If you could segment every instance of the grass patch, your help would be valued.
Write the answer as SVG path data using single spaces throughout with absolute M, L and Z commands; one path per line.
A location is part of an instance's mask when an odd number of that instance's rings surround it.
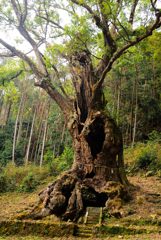
M 15 166 L 15 164 L 10 163 L 6 166 L 2 168 L 2 166 L 0 166 L 0 193 L 16 191 L 21 192 L 31 192 L 39 186 L 43 184 L 44 180 L 50 176 L 51 177 L 56 178 L 60 173 L 65 171 L 71 168 L 72 166 L 74 156 L 73 149 L 67 146 L 66 146 L 62 154 L 58 157 L 53 159 L 52 152 L 48 151 L 44 157 L 44 164 L 41 168 L 38 166 L 32 163 L 28 163 L 27 167 L 23 166 Z M 49 159 L 51 158 L 52 160 Z
M 30 164 L 26 167 L 22 166 L 18 167 L 12 164 L 8 164 L 3 170 L 3 171 L 0 175 L 0 193 L 17 191 L 20 192 L 31 192 L 36 189 L 39 185 L 46 184 L 45 179 L 52 175 L 50 166 L 47 165 L 41 168 L 38 166 Z M 53 177 L 57 176 L 56 175 L 53 171 Z
M 130 174 L 134 174 L 139 172 L 142 174 L 147 174 L 145 173 L 149 172 L 146 177 L 156 174 L 161 177 L 161 146 L 159 142 L 155 141 L 149 141 L 146 143 L 136 143 L 134 148 L 132 148 L 132 146 L 129 147 L 124 150 L 124 156 L 126 168 L 126 172 Z

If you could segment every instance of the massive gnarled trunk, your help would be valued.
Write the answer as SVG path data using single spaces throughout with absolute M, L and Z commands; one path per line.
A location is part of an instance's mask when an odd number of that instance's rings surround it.
M 87 205 L 88 206 L 99 206 L 106 207 L 110 213 L 116 216 L 120 216 L 121 198 L 126 199 L 127 195 L 126 188 L 128 184 L 124 168 L 123 159 L 123 148 L 121 132 L 120 131 L 106 108 L 106 102 L 101 87 L 96 87 L 97 80 L 95 77 L 90 60 L 87 55 L 83 52 L 83 60 L 79 54 L 79 60 L 81 71 L 81 82 L 79 85 L 76 73 L 72 70 L 73 79 L 76 95 L 75 99 L 69 99 L 63 109 L 63 103 L 59 104 L 62 109 L 65 119 L 67 127 L 72 137 L 74 145 L 74 160 L 72 169 L 59 176 L 59 178 L 52 183 L 48 185 L 46 189 L 42 190 L 39 194 L 40 199 L 38 204 L 29 215 L 34 219 L 38 219 L 51 214 L 55 214 L 59 216 L 63 216 L 65 220 L 70 219 L 77 220 Z M 42 86 L 52 97 L 52 91 L 49 86 L 46 84 Z

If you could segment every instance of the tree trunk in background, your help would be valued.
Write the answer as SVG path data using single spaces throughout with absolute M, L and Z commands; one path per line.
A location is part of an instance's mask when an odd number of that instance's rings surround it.
M 1 131 L 3 131 L 4 124 L 5 122 L 7 109 L 9 101 L 9 98 L 7 98 L 6 104 L 5 108 L 2 122 Z
M 35 149 L 36 140 L 38 133 L 40 130 L 40 126 L 42 119 L 44 111 L 44 108 L 46 103 L 44 103 L 43 106 L 40 105 L 40 110 L 39 113 L 41 112 L 40 118 L 38 113 L 37 115 L 37 118 L 39 122 L 38 125 L 35 135 L 35 139 L 33 144 L 31 156 L 31 161 L 33 158 L 33 157 Z M 42 107 L 42 110 L 41 108 Z M 35 160 L 34 161 L 35 163 Z
M 14 136 L 13 143 L 12 158 L 12 162 L 15 163 L 15 152 L 16 140 L 17 128 L 19 115 L 21 107 L 21 105 L 23 100 L 23 96 L 22 94 L 21 101 L 20 102 L 18 111 L 15 124 Z
M 117 123 L 117 126 L 119 126 L 119 116 L 120 108 L 120 104 L 121 90 L 121 76 L 119 76 L 119 82 L 118 89 L 118 93 L 117 106 L 117 121 L 116 119 Z
M 57 157 L 59 157 L 60 153 L 61 140 L 61 133 L 59 136 L 59 144 L 58 148 Z
M 55 158 L 55 150 L 56 150 L 56 140 L 55 140 L 54 148 L 53 148 L 53 160 Z M 57 136 L 56 136 L 57 137 Z M 56 139 L 57 139 L 57 138 Z
M 41 121 L 41 124 L 39 129 L 39 133 L 37 141 L 37 143 L 35 151 L 34 160 L 34 164 L 36 164 L 36 160 L 38 157 L 37 150 L 38 152 L 38 147 L 40 147 L 41 131 L 42 132 L 43 125 L 43 121 Z
M 22 106 L 20 119 L 19 128 L 17 138 L 16 145 L 20 140 L 21 134 L 23 121 L 24 113 L 26 103 L 26 99 L 27 97 L 25 93 L 23 96 L 23 105 Z
M 28 122 L 26 133 L 25 139 L 27 142 L 27 139 L 29 128 L 31 116 L 33 108 L 33 104 L 32 104 L 29 117 Z M 26 150 L 26 141 L 24 147 L 24 153 Z
M 64 124 L 62 133 L 61 140 L 61 145 L 63 142 L 65 130 L 65 126 L 66 128 L 65 122 Z
M 0 101 L 0 117 L 1 115 L 2 109 L 4 100 L 3 96 L 2 94 Z
M 55 140 L 53 152 L 53 160 L 55 157 L 56 145 L 58 133 L 57 135 L 57 128 L 56 126 L 56 131 Z
M 42 167 L 43 157 L 44 149 L 46 136 L 47 126 L 47 121 L 48 117 L 46 117 L 46 120 L 44 126 L 44 134 L 43 139 L 42 148 L 40 160 L 40 169 Z
M 135 81 L 136 95 L 136 102 L 135 113 L 134 128 L 133 135 L 133 139 L 132 148 L 134 146 L 136 131 L 137 120 L 137 116 L 138 102 L 138 74 L 137 65 L 136 68 L 136 72 Z
M 33 117 L 32 124 L 31 128 L 29 141 L 26 153 L 25 163 L 26 167 L 28 163 L 29 153 L 31 142 L 31 140 L 33 132 L 35 117 L 37 109 L 37 107 L 35 107 L 34 116 Z
M 115 103 L 115 101 L 117 97 L 115 97 L 117 88 L 116 80 L 115 82 L 114 91 L 114 97 L 113 104 L 112 113 L 112 117 L 114 115 Z
M 135 82 L 135 80 L 133 86 L 132 98 L 131 107 L 130 120 L 130 137 L 129 141 L 132 142 L 132 137 L 133 133 L 132 135 L 133 121 L 133 107 L 134 99 L 135 85 L 136 85 Z
M 11 111 L 11 107 L 13 102 L 11 101 L 9 101 L 8 113 L 7 114 L 6 121 L 6 125 L 7 125 L 9 120 Z
M 41 155 L 40 162 L 40 169 L 42 167 L 43 157 L 45 142 L 46 136 L 47 126 L 47 122 L 49 114 L 50 106 L 51 97 L 48 102 L 48 109 L 47 113 L 46 118 L 44 129 L 44 133 L 42 147 Z
M 39 141 L 38 149 L 37 158 L 37 160 L 40 154 L 41 144 L 41 143 Z M 40 135 L 40 140 L 43 139 L 43 134 L 44 136 L 43 130 Z M 43 123 L 42 126 L 43 128 Z

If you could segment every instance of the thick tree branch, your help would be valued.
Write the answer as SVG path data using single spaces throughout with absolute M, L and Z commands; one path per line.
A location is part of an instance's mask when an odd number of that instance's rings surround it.
M 157 1 L 158 0 L 155 0 L 153 3 L 153 0 L 149 0 L 151 1 L 151 4 L 155 12 L 159 12 L 161 10 L 157 8 L 156 9 L 155 5 Z
M 139 1 L 140 0 L 134 0 L 131 10 L 129 21 L 130 24 L 133 25 L 134 18 L 136 7 Z
M 103 1 L 101 0 L 99 2 L 100 10 L 101 8 L 102 24 L 103 26 L 102 30 L 104 38 L 105 45 L 108 45 L 111 49 L 111 53 L 114 53 L 115 52 L 117 47 L 116 46 L 115 42 L 110 32 L 109 28 L 108 17 L 108 13 L 105 13 Z M 108 3 L 107 1 L 107 5 L 108 4 L 110 10 L 110 14 L 112 14 L 112 11 L 110 5 Z
M 24 10 L 23 14 L 21 11 L 21 7 L 19 1 L 18 3 L 18 7 L 17 6 L 15 0 L 11 0 L 11 5 L 12 3 L 13 8 L 18 20 L 18 25 L 20 25 L 24 24 L 25 21 L 27 16 L 27 0 L 22 1 L 24 2 Z M 19 10 L 18 8 L 19 7 Z
M 55 88 L 52 84 L 51 82 L 44 80 L 40 81 L 42 82 L 37 82 L 33 85 L 38 86 L 44 89 L 58 105 L 61 109 L 66 120 L 68 118 L 70 113 L 69 112 L 70 105 L 68 100 L 61 95 Z
M 44 89 L 56 102 L 63 112 L 63 113 L 66 119 L 69 111 L 69 105 L 68 100 L 61 95 L 51 84 L 49 76 L 44 75 L 38 70 L 36 66 L 30 58 L 14 47 L 5 42 L 1 39 L 0 38 L 0 43 L 9 50 L 16 56 L 17 56 L 26 62 L 30 67 L 35 75 L 37 79 L 37 81 L 34 86 L 38 86 Z
M 116 28 L 115 23 L 118 13 L 118 8 L 121 1 L 122 0 L 117 0 L 116 3 L 115 9 L 116 15 L 115 17 L 113 14 L 113 18 L 111 30 L 111 35 L 113 36 L 116 32 Z
M 101 19 L 100 18 L 85 2 L 78 3 L 80 2 L 76 0 L 71 0 L 71 2 L 72 2 L 80 6 L 81 6 L 87 10 L 93 17 L 96 25 L 101 29 L 102 29 Z
M 42 72 L 42 73 L 46 75 L 47 73 L 46 67 L 42 58 L 41 55 L 40 51 L 39 51 L 36 43 L 30 36 L 27 31 L 24 27 L 24 26 L 21 25 L 17 27 L 17 28 L 20 33 L 31 45 L 32 46 L 35 53 L 36 57 L 38 61 L 39 66 Z
M 13 7 L 15 13 L 20 24 L 21 20 L 21 15 L 17 7 L 15 0 L 11 0 L 11 3 Z
M 43 78 L 41 77 L 45 77 L 44 76 L 37 68 L 35 64 L 30 58 L 20 51 L 18 50 L 14 47 L 10 45 L 4 41 L 0 38 L 0 44 L 1 44 L 6 48 L 11 51 L 12 54 L 10 55 L 17 56 L 21 59 L 25 61 L 30 67 L 35 75 L 39 80 Z
M 114 40 L 111 35 L 110 32 L 108 25 L 106 16 L 103 13 L 103 6 L 100 1 L 100 5 L 101 9 L 102 21 L 101 19 L 88 5 L 84 2 L 79 3 L 79 1 L 75 0 L 70 0 L 74 3 L 78 5 L 83 7 L 84 8 L 93 16 L 96 26 L 102 30 L 104 38 L 105 45 L 108 45 L 110 47 L 113 52 L 114 48 L 116 51 L 116 46 Z
M 42 72 L 42 73 L 46 75 L 47 73 L 46 68 L 40 53 L 37 47 L 37 45 L 33 39 L 31 37 L 27 31 L 24 26 L 24 22 L 26 18 L 27 14 L 27 0 L 25 0 L 24 4 L 25 10 L 24 14 L 22 14 L 20 10 L 18 10 L 15 0 L 11 0 L 12 5 L 18 20 L 18 24 L 17 28 L 20 33 L 31 45 L 32 46 L 35 53 L 36 57 L 38 61 L 39 66 Z
M 104 12 L 103 5 L 101 0 L 99 4 L 101 9 L 102 21 L 101 19 L 85 2 L 81 2 L 81 3 L 77 0 L 72 0 L 70 1 L 78 5 L 83 7 L 84 8 L 93 16 L 96 26 L 100 28 L 103 34 L 104 38 L 105 45 L 108 45 L 109 47 L 104 55 L 102 63 L 100 66 L 100 68 L 98 69 L 96 74 L 98 75 L 100 74 L 98 73 L 103 71 L 110 58 L 109 54 L 113 55 L 114 53 L 115 51 L 116 53 L 117 48 L 116 44 L 112 36 L 111 35 L 108 24 L 107 19 L 103 12 Z M 110 52 L 109 50 L 110 47 Z
M 101 76 L 99 80 L 93 87 L 93 98 L 96 93 L 97 95 L 97 91 L 101 86 L 104 80 L 107 73 L 108 72 L 111 70 L 112 65 L 116 60 L 117 59 L 123 54 L 124 54 L 126 50 L 132 46 L 136 45 L 138 43 L 149 36 L 152 35 L 153 30 L 159 28 L 161 25 L 161 11 L 159 14 L 158 12 L 156 19 L 154 23 L 146 27 L 146 33 L 141 35 L 141 36 L 136 37 L 132 42 L 130 42 L 124 46 L 119 50 L 117 51 L 115 55 L 113 55 L 108 63 Z
M 0 43 L 9 50 L 11 51 L 14 56 L 18 56 L 19 57 L 27 63 L 30 67 L 35 75 L 37 79 L 37 81 L 34 86 L 38 86 L 44 89 L 56 102 L 63 112 L 63 113 L 66 119 L 68 117 L 69 109 L 69 105 L 68 100 L 61 95 L 52 85 L 50 81 L 49 76 L 45 76 L 38 70 L 36 66 L 30 58 L 18 50 L 14 47 L 5 42 L 1 39 L 0 38 Z M 18 74 L 17 75 L 18 77 Z
M 22 18 L 22 22 L 24 23 L 26 19 L 27 15 L 27 0 L 24 0 L 24 10 Z
M 7 53 L 0 53 L 0 57 L 12 57 L 17 56 L 15 54 Z

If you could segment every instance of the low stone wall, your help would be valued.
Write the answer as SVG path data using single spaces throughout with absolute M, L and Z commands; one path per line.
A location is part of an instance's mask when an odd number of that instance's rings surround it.
M 99 237 L 103 238 L 108 236 L 109 235 L 129 235 L 142 234 L 146 233 L 144 234 L 157 233 L 161 233 L 161 229 L 159 228 L 155 228 L 151 226 L 151 228 L 147 228 L 143 227 L 145 228 L 138 227 L 140 228 L 135 227 L 131 227 L 115 226 L 107 226 L 103 225 L 101 226 L 100 226 L 98 231 L 97 232 L 96 236 Z
M 0 221 L 0 234 L 9 235 L 27 235 L 42 236 L 55 237 L 59 237 L 66 236 L 64 237 L 74 236 L 77 228 L 75 224 L 71 223 L 52 223 L 40 221 L 19 221 L 21 220 L 13 221 L 8 220 L 6 221 Z
M 22 220 L 24 221 L 18 220 L 8 220 L 4 221 L 0 221 L 0 235 L 22 235 L 20 236 L 30 235 L 48 237 L 65 237 L 70 239 L 70 237 L 75 236 L 81 237 L 87 235 L 87 230 L 90 234 L 90 237 L 100 238 L 107 238 L 108 235 L 129 235 L 140 234 L 147 233 L 145 234 L 156 233 L 160 233 L 161 235 L 161 231 L 160 222 L 152 223 L 152 226 L 149 222 L 151 229 L 147 226 L 141 227 L 142 225 L 139 221 L 135 227 L 135 222 L 133 227 L 130 227 L 117 226 L 109 225 L 107 226 L 103 225 L 99 225 L 91 226 L 89 227 L 82 224 L 81 225 L 77 225 L 73 223 L 55 223 L 42 221 L 38 220 L 36 221 Z

